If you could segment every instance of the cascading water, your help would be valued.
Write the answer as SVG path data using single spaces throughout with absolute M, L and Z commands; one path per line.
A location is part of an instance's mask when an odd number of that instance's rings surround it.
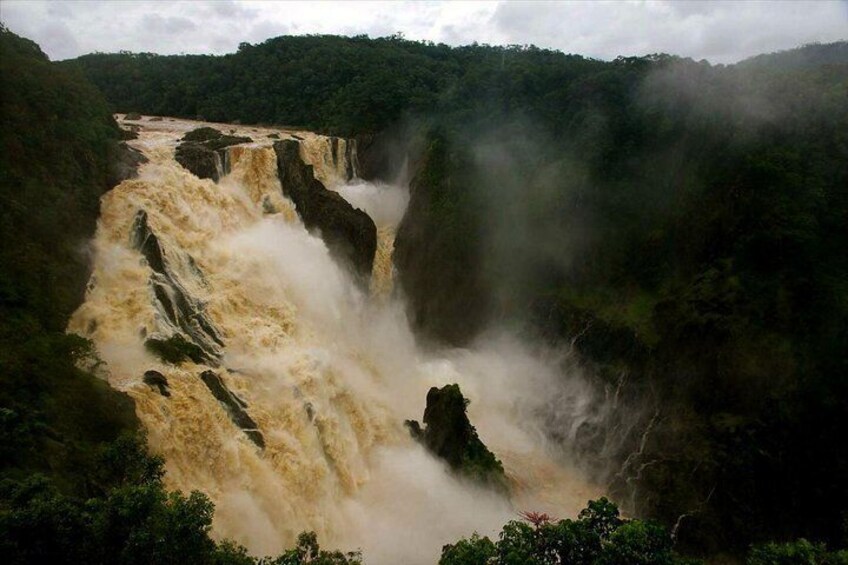
M 392 285 L 391 257 L 394 231 L 406 205 L 405 190 L 351 179 L 353 148 L 307 132 L 298 132 L 303 157 L 315 166 L 316 177 L 375 219 L 379 235 L 370 296 L 332 259 L 321 239 L 307 232 L 281 189 L 271 142 L 234 146 L 227 153 L 229 172 L 218 184 L 194 177 L 172 159 L 179 136 L 198 124 L 170 120 L 147 125 L 133 144 L 150 158 L 137 179 L 125 181 L 104 196 L 94 247 L 94 269 L 86 300 L 73 317 L 68 330 L 91 338 L 106 365 L 109 384 L 133 396 L 152 451 L 164 457 L 168 488 L 204 491 L 216 504 L 214 535 L 234 539 L 259 555 L 274 554 L 291 545 L 299 531 L 316 530 L 325 546 L 362 550 L 367 563 L 434 563 L 443 544 L 475 532 L 492 535 L 519 510 L 543 510 L 561 518 L 575 513 L 600 492 L 565 462 L 560 449 L 549 443 L 543 430 L 556 398 L 573 422 L 581 417 L 591 390 L 579 377 L 563 378 L 556 360 L 538 356 L 509 335 L 489 336 L 472 349 L 429 353 L 418 349 Z M 402 421 L 421 417 L 428 387 L 457 382 L 471 402 L 468 412 L 482 439 L 502 461 L 513 488 L 511 500 L 457 478 L 409 437 Z M 144 341 L 203 326 L 223 343 L 198 363 L 166 364 L 145 349 Z M 143 382 L 146 371 L 156 371 L 166 378 L 169 397 Z M 132 239 L 142 210 L 150 236 L 145 245 Z M 162 258 L 161 274 L 149 259 L 152 247 Z M 256 129 L 237 133 L 255 135 Z

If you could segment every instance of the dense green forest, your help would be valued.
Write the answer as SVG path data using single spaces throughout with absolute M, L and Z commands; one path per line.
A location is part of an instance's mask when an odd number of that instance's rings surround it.
M 845 563 L 846 556 L 825 551 L 848 547 L 848 449 L 845 440 L 848 387 L 848 44 L 817 45 L 721 67 L 663 55 L 604 62 L 532 47 L 448 46 L 391 38 L 280 37 L 222 56 L 91 55 L 52 65 L 34 44 L 3 31 L 2 226 L 2 453 L 4 485 L 0 498 L 0 532 L 5 552 L 26 523 L 63 532 L 61 553 L 85 539 L 86 551 L 127 551 L 124 562 L 151 549 L 158 532 L 185 531 L 185 543 L 168 558 L 198 562 L 251 562 L 238 547 L 208 541 L 211 508 L 201 495 L 169 495 L 161 488 L 161 471 L 137 444 L 117 436 L 136 427 L 127 401 L 75 365 L 91 346 L 62 332 L 85 284 L 85 261 L 77 249 L 93 229 L 117 130 L 101 97 L 81 76 L 98 86 L 113 110 L 216 120 L 298 125 L 400 146 L 413 165 L 410 208 L 398 233 L 396 261 L 415 325 L 429 339 L 462 346 L 489 322 L 510 323 L 558 344 L 572 342 L 601 386 L 619 387 L 627 405 L 640 415 L 621 449 L 594 470 L 619 469 L 608 475 L 611 490 L 635 515 L 659 522 L 623 521 L 607 506 L 591 506 L 577 521 L 508 523 L 497 542 L 477 537 L 445 547 L 442 563 L 553 563 L 584 546 L 579 563 L 674 563 L 670 535 L 688 553 L 742 555 L 750 545 L 805 537 L 813 541 L 760 545 L 748 554 L 749 563 Z M 584 460 L 592 461 L 611 431 L 586 429 L 576 447 Z M 284 563 L 309 562 L 318 545 L 307 535 Z M 22 481 L 37 470 L 54 483 Z M 104 478 L 102 460 L 121 462 Z
M 119 131 L 102 96 L 81 75 L 55 67 L 33 42 L 17 37 L 3 28 L 0 62 L 2 70 L 2 117 L 0 161 L 0 236 L 3 242 L 0 258 L 0 357 L 2 364 L 0 399 L 2 477 L 19 479 L 38 471 L 52 476 L 63 491 L 84 495 L 99 493 L 109 483 L 101 484 L 93 471 L 98 447 L 138 428 L 131 401 L 99 379 L 77 368 L 77 362 L 92 355 L 91 345 L 78 337 L 64 334 L 69 316 L 82 300 L 89 269 L 84 245 L 93 233 L 99 209 L 99 199 L 113 180 L 112 164 L 117 155 Z

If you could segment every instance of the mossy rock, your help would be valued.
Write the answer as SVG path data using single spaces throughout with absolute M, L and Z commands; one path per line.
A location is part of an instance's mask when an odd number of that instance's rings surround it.
M 215 128 L 209 127 L 202 127 L 197 129 L 196 129 L 189 132 L 184 135 L 181 141 L 188 142 L 204 142 L 221 137 L 223 133 Z
M 199 364 L 208 361 L 207 356 L 201 348 L 195 344 L 187 340 L 180 334 L 176 334 L 166 339 L 150 338 L 145 341 L 145 348 L 152 353 L 156 355 L 163 361 L 167 363 L 177 365 L 189 360 Z
M 433 454 L 446 461 L 453 470 L 462 475 L 505 492 L 508 488 L 502 464 L 480 439 L 466 412 L 469 402 L 462 394 L 458 384 L 450 384 L 440 389 L 435 387 L 429 389 L 423 420 L 425 427 L 421 428 L 417 421 L 405 422 L 412 436 L 423 443 Z

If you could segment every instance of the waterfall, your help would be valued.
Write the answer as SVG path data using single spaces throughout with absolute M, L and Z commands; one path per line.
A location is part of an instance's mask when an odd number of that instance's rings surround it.
M 299 531 L 315 530 L 325 546 L 363 550 L 367 563 L 435 563 L 442 545 L 475 531 L 491 535 L 520 510 L 546 511 L 558 517 L 572 516 L 601 491 L 573 468 L 561 450 L 546 439 L 544 424 L 558 404 L 578 411 L 592 392 L 579 375 L 563 378 L 556 355 L 541 355 L 510 335 L 491 335 L 469 350 L 434 352 L 420 350 L 407 324 L 401 297 L 392 292 L 392 237 L 408 200 L 404 188 L 351 179 L 353 146 L 303 131 L 296 136 L 317 177 L 374 218 L 380 236 L 369 295 L 332 258 L 322 240 L 304 229 L 291 202 L 281 192 L 271 143 L 234 146 L 225 153 L 229 172 L 216 183 L 194 177 L 173 160 L 174 145 L 190 124 L 173 121 L 145 124 L 134 145 L 150 158 L 137 179 L 125 181 L 103 196 L 97 232 L 93 242 L 94 268 L 86 299 L 71 320 L 68 330 L 91 338 L 106 365 L 109 384 L 133 396 L 152 451 L 164 457 L 168 488 L 204 491 L 216 505 L 213 535 L 235 539 L 258 555 L 275 554 L 292 544 Z M 427 389 L 457 381 L 470 401 L 469 415 L 484 442 L 501 458 L 513 488 L 511 500 L 454 477 L 409 436 L 402 421 L 422 416 Z M 192 342 L 194 324 L 215 337 L 207 357 L 173 366 L 152 354 L 145 341 L 179 335 Z

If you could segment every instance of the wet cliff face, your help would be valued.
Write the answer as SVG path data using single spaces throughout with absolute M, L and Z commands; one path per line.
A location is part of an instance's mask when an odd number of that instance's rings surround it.
M 409 300 L 409 312 L 413 325 L 423 336 L 436 342 L 458 345 L 467 344 L 482 328 L 488 314 L 490 293 L 482 278 L 479 229 L 465 172 L 467 168 L 451 151 L 446 140 L 438 136 L 431 136 L 410 183 L 410 202 L 406 213 L 399 227 L 395 242 L 395 258 L 400 286 Z
M 367 281 L 372 271 L 377 244 L 377 231 L 373 220 L 363 211 L 356 209 L 338 193 L 327 189 L 315 176 L 313 167 L 304 162 L 301 156 L 301 143 L 295 140 L 284 140 L 273 143 L 277 159 L 277 169 L 284 194 L 294 202 L 298 213 L 307 228 L 318 232 L 336 258 L 350 266 L 360 279 Z M 338 160 L 338 139 L 331 144 L 333 160 Z M 342 174 L 347 175 L 350 169 L 344 168 Z

